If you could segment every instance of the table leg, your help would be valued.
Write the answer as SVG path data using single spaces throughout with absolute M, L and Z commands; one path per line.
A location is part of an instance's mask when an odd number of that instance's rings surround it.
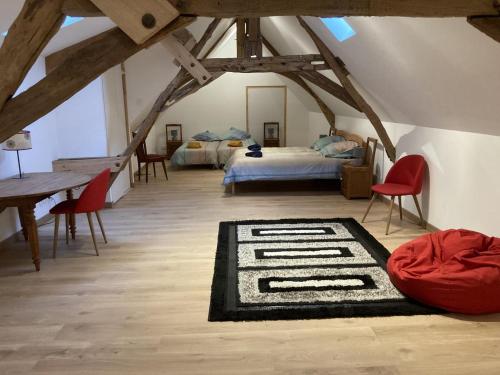
M 25 240 L 26 242 L 28 239 L 28 232 L 26 227 L 24 213 L 22 208 L 20 207 L 18 207 L 18 212 L 22 228 L 22 232 Z
M 74 240 L 76 237 L 76 227 L 75 214 L 71 213 L 70 215 L 69 213 L 69 227 L 71 235 L 71 238 Z M 73 193 L 71 189 L 66 191 L 67 198 L 68 200 L 72 200 L 73 198 Z
M 40 253 L 39 246 L 38 229 L 35 214 L 35 204 L 33 203 L 23 207 L 20 209 L 23 211 L 24 221 L 32 253 L 32 257 L 34 265 L 35 265 L 36 271 L 40 271 Z

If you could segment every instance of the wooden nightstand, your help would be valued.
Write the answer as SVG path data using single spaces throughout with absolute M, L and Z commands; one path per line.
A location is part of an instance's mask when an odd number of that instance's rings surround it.
M 341 189 L 342 193 L 347 199 L 358 198 L 370 198 L 371 194 L 371 188 L 373 179 L 372 170 L 369 166 L 359 166 L 359 167 L 348 165 L 344 165 L 342 168 L 342 176 Z
M 166 150 L 167 158 L 169 161 L 173 153 L 184 143 L 181 141 L 167 141 L 167 150 Z
M 280 147 L 280 140 L 278 139 L 264 139 L 263 146 L 266 147 Z
M 342 165 L 342 171 L 341 192 L 347 199 L 358 198 L 371 198 L 371 187 L 373 183 L 373 173 L 375 154 L 378 140 L 369 137 L 365 146 L 365 154 L 362 166 L 353 166 L 348 164 Z M 372 143 L 373 147 L 370 147 L 370 143 Z

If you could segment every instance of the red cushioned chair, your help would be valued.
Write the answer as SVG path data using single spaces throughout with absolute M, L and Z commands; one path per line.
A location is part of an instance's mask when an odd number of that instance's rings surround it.
M 420 220 L 420 225 L 425 226 L 422 214 L 416 195 L 420 194 L 422 188 L 425 169 L 427 164 L 424 158 L 420 155 L 409 155 L 402 158 L 395 163 L 390 170 L 387 175 L 384 183 L 372 186 L 373 195 L 372 199 L 362 220 L 364 222 L 378 194 L 391 196 L 390 210 L 387 222 L 386 231 L 386 236 L 389 232 L 389 230 L 394 202 L 396 195 L 398 198 L 400 218 L 402 221 L 402 209 L 401 196 L 412 195 L 419 214 Z
M 441 231 L 424 235 L 401 246 L 392 253 L 387 264 L 387 272 L 394 285 L 403 293 L 423 303 L 452 312 L 471 314 L 477 314 L 496 313 L 500 312 L 500 238 L 488 237 L 480 233 L 462 229 Z
M 107 243 L 107 239 L 104 230 L 101 218 L 98 211 L 104 208 L 106 195 L 109 186 L 110 174 L 110 169 L 106 169 L 93 179 L 86 187 L 78 199 L 68 200 L 61 202 L 51 209 L 50 213 L 55 215 L 54 240 L 53 247 L 53 257 L 56 257 L 57 246 L 60 215 L 65 214 L 66 230 L 66 243 L 68 243 L 69 217 L 72 214 L 86 213 L 88 220 L 94 246 L 97 257 L 99 254 L 94 231 L 91 213 L 95 212 L 105 243 Z

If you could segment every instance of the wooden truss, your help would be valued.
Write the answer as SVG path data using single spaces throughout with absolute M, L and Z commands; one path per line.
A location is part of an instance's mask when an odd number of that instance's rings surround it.
M 395 160 L 395 150 L 378 116 L 351 83 L 348 71 L 340 59 L 334 55 L 301 17 L 297 18 L 317 46 L 320 55 L 282 56 L 261 34 L 259 17 L 287 15 L 340 16 L 467 17 L 470 24 L 500 42 L 500 0 L 415 0 L 411 2 L 396 0 L 346 1 L 316 0 L 262 0 L 257 2 L 242 0 L 168 0 L 124 0 L 119 2 L 111 0 L 26 0 L 21 12 L 12 25 L 0 50 L 0 143 L 54 109 L 108 69 L 121 63 L 139 51 L 161 41 L 171 50 L 182 67 L 179 72 L 157 99 L 149 113 L 137 128 L 138 134 L 120 156 L 120 166 L 118 170 L 114 160 L 114 177 L 123 169 L 139 144 L 147 135 L 161 112 L 227 72 L 275 72 L 297 83 L 315 99 L 331 126 L 335 128 L 335 115 L 306 82 L 317 86 L 366 115 L 375 128 L 391 160 Z M 57 31 L 66 15 L 79 16 L 108 16 L 119 26 L 47 57 L 47 76 L 23 93 L 13 96 L 40 53 Z M 199 56 L 219 24 L 221 18 L 233 18 L 237 26 L 237 42 L 238 56 L 234 59 L 209 59 L 210 53 L 225 35 L 227 29 L 203 56 Z M 189 33 L 181 31 L 197 16 L 216 17 L 198 42 L 194 43 Z M 334 82 L 318 71 L 331 68 L 341 84 Z M 272 53 L 273 57 L 262 57 L 263 44 Z

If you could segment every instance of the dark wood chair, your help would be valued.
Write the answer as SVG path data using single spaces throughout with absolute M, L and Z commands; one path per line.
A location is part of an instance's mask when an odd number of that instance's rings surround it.
M 136 153 L 138 165 L 138 176 L 139 182 L 141 179 L 141 164 L 146 164 L 146 183 L 148 183 L 149 169 L 149 164 L 152 164 L 153 166 L 154 177 L 156 178 L 156 172 L 155 163 L 161 163 L 167 180 L 168 180 L 168 176 L 166 167 L 165 162 L 167 159 L 167 155 L 153 154 L 148 154 L 147 150 L 146 141 L 141 142 L 136 150 Z M 134 138 L 137 134 L 133 134 Z

